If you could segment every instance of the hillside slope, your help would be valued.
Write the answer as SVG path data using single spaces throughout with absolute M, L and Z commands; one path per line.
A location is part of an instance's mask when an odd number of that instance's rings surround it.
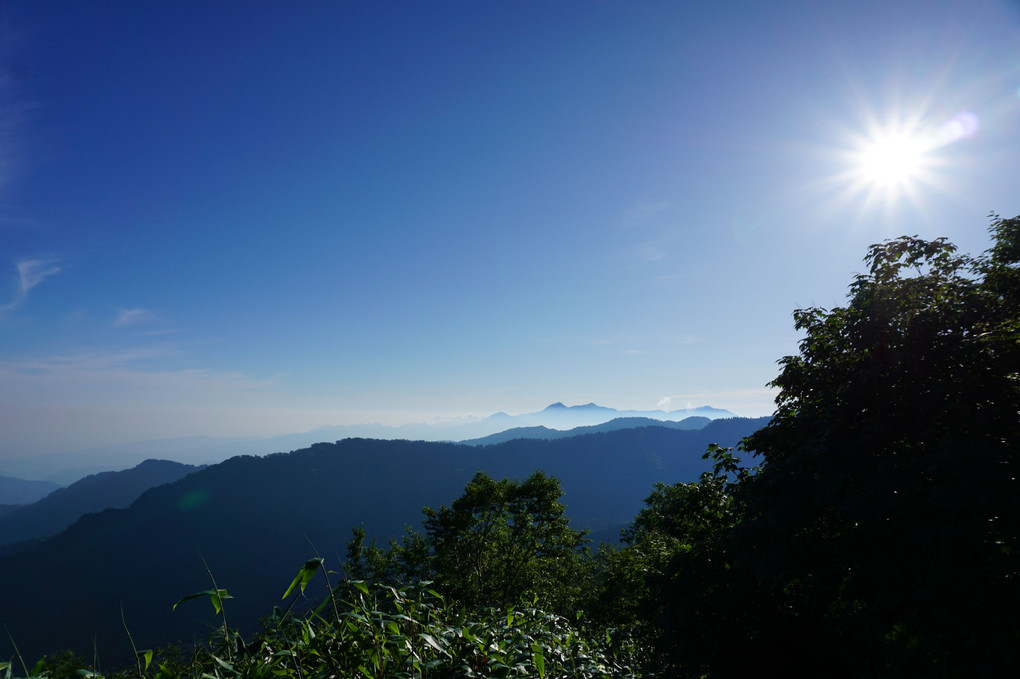
M 138 646 L 147 648 L 175 639 L 191 640 L 209 618 L 206 606 L 190 605 L 171 612 L 171 604 L 183 595 L 210 587 L 202 562 L 207 561 L 219 584 L 236 597 L 227 606 L 232 625 L 249 626 L 276 603 L 297 568 L 312 555 L 311 543 L 335 564 L 354 526 L 363 523 L 371 536 L 399 535 L 405 525 L 419 526 L 422 506 L 449 503 L 460 495 L 466 482 L 480 469 L 496 477 L 522 478 L 538 468 L 561 478 L 566 506 L 578 527 L 623 523 L 633 518 L 655 481 L 694 480 L 708 464 L 700 458 L 709 442 L 732 445 L 765 423 L 761 420 L 720 420 L 694 432 L 652 426 L 555 440 L 519 440 L 480 448 L 462 444 L 354 439 L 261 458 L 236 457 L 146 492 L 129 508 L 87 515 L 65 532 L 26 551 L 0 558 L 0 623 L 7 625 L 26 658 L 66 646 L 88 655 L 95 640 L 107 658 L 130 656 L 120 619 L 121 604 Z
M 86 477 L 65 488 L 59 488 L 37 502 L 0 515 L 0 547 L 7 546 L 0 553 L 9 553 L 15 548 L 20 551 L 29 546 L 24 541 L 52 536 L 67 528 L 85 514 L 101 511 L 108 508 L 123 508 L 128 506 L 149 488 L 175 481 L 201 467 L 164 460 L 147 460 L 131 469 L 115 472 L 105 472 Z
M 29 480 L 6 476 L 0 476 L 0 505 L 23 505 L 37 501 L 60 487 L 58 484 L 48 481 Z

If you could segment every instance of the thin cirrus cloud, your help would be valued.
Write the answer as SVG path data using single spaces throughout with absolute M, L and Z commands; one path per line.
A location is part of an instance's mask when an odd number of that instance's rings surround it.
M 634 228 L 644 226 L 655 220 L 660 215 L 670 210 L 673 206 L 672 202 L 668 201 L 639 201 L 624 209 L 620 216 L 620 224 L 625 228 Z
M 18 285 L 10 302 L 0 307 L 0 311 L 9 311 L 17 307 L 24 302 L 30 291 L 48 278 L 61 271 L 62 267 L 54 260 L 48 259 L 27 259 L 18 261 L 15 265 L 18 272 Z
M 683 394 L 668 395 L 659 400 L 657 407 L 664 410 L 687 409 L 696 407 L 700 405 L 721 405 L 733 411 L 743 413 L 747 416 L 759 416 L 771 414 L 775 408 L 775 400 L 778 390 L 771 388 L 742 388 L 736 389 L 705 390 Z
M 148 310 L 143 308 L 133 308 L 129 309 L 118 309 L 118 314 L 112 325 L 116 327 L 145 324 L 162 321 L 160 317 Z
M 169 398 L 186 394 L 188 401 L 206 399 L 213 395 L 234 395 L 257 393 L 270 387 L 273 380 L 255 379 L 239 373 L 188 368 L 156 368 L 151 364 L 167 357 L 167 351 L 156 348 L 136 348 L 122 351 L 98 351 L 38 357 L 24 357 L 14 360 L 0 360 L 0 382 L 16 387 L 15 391 L 26 396 L 62 402 L 80 397 L 94 398 L 96 394 L 123 396 L 127 398 L 143 393 L 161 394 Z

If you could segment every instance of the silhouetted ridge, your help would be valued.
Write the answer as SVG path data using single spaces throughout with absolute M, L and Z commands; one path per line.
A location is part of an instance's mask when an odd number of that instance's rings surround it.
M 37 501 L 60 487 L 58 484 L 48 481 L 29 480 L 5 476 L 0 476 L 0 505 L 23 505 Z
M 183 595 L 210 587 L 202 559 L 208 563 L 220 585 L 233 594 L 228 613 L 235 625 L 247 628 L 279 600 L 281 583 L 290 582 L 295 567 L 310 557 L 312 543 L 321 554 L 343 553 L 352 527 L 363 524 L 371 537 L 399 536 L 405 525 L 420 526 L 421 508 L 452 502 L 478 470 L 496 477 L 525 478 L 538 468 L 561 479 L 566 507 L 578 528 L 621 526 L 632 519 L 656 481 L 695 480 L 709 464 L 700 457 L 711 441 L 731 445 L 763 424 L 765 420 L 742 420 L 730 426 L 731 439 L 717 426 L 688 431 L 655 426 L 587 434 L 555 440 L 517 440 L 484 447 L 452 443 L 351 439 L 263 457 L 239 456 L 146 491 L 129 507 L 85 515 L 67 530 L 23 552 L 0 558 L 0 620 L 7 621 L 25 657 L 40 657 L 55 640 L 87 656 L 95 644 L 111 653 L 123 646 L 121 602 L 138 646 L 146 649 L 176 638 L 191 638 L 197 625 L 208 618 L 200 606 L 173 614 L 170 605 Z M 20 587 L 27 572 L 43 587 Z
M 622 417 L 597 425 L 575 427 L 568 430 L 559 430 L 543 426 L 521 427 L 512 428 L 496 434 L 475 439 L 466 440 L 461 442 L 471 445 L 490 445 L 516 439 L 528 438 L 541 439 L 553 439 L 564 438 L 586 434 L 649 426 L 657 426 L 674 429 L 699 429 L 713 421 L 705 417 L 688 417 L 678 422 L 641 417 Z
M 164 460 L 147 460 L 131 469 L 115 472 L 104 472 L 86 477 L 64 488 L 59 488 L 37 502 L 0 515 L 0 547 L 5 547 L 4 552 L 26 548 L 31 545 L 14 546 L 24 541 L 42 538 L 57 534 L 88 513 L 98 512 L 108 508 L 126 508 L 149 488 L 176 480 L 200 467 Z

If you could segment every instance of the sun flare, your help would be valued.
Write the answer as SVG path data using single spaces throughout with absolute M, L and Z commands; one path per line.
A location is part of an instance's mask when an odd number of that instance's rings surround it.
M 858 162 L 858 169 L 864 181 L 885 188 L 893 188 L 911 183 L 917 179 L 924 169 L 926 158 L 926 147 L 917 137 L 904 132 L 883 133 L 867 142 L 860 151 Z
M 884 117 L 867 110 L 861 115 L 862 123 L 855 129 L 837 126 L 833 132 L 841 141 L 835 155 L 831 148 L 827 151 L 830 161 L 835 158 L 837 170 L 820 181 L 819 185 L 836 188 L 834 206 L 837 210 L 855 203 L 864 214 L 875 208 L 895 210 L 907 204 L 923 210 L 927 198 L 936 192 L 951 190 L 947 172 L 951 169 L 947 147 L 974 135 L 978 129 L 977 116 L 964 110 L 941 124 L 932 120 L 933 116 L 921 110 L 916 112 L 890 111 Z

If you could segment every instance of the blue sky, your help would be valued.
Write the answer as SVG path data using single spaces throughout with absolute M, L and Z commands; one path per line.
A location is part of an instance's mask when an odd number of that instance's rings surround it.
M 554 401 L 644 409 L 713 405 L 745 415 L 770 414 L 777 359 L 796 350 L 793 309 L 840 304 L 869 244 L 903 234 L 949 238 L 967 253 L 986 249 L 988 213 L 1020 214 L 1020 4 L 1013 2 L 359 2 L 10 2 L 0 3 L 0 459 L 175 435 L 266 435 L 363 422 L 397 423 L 535 411 Z M 886 177 L 868 161 L 876 143 L 892 138 L 915 149 L 902 174 Z

